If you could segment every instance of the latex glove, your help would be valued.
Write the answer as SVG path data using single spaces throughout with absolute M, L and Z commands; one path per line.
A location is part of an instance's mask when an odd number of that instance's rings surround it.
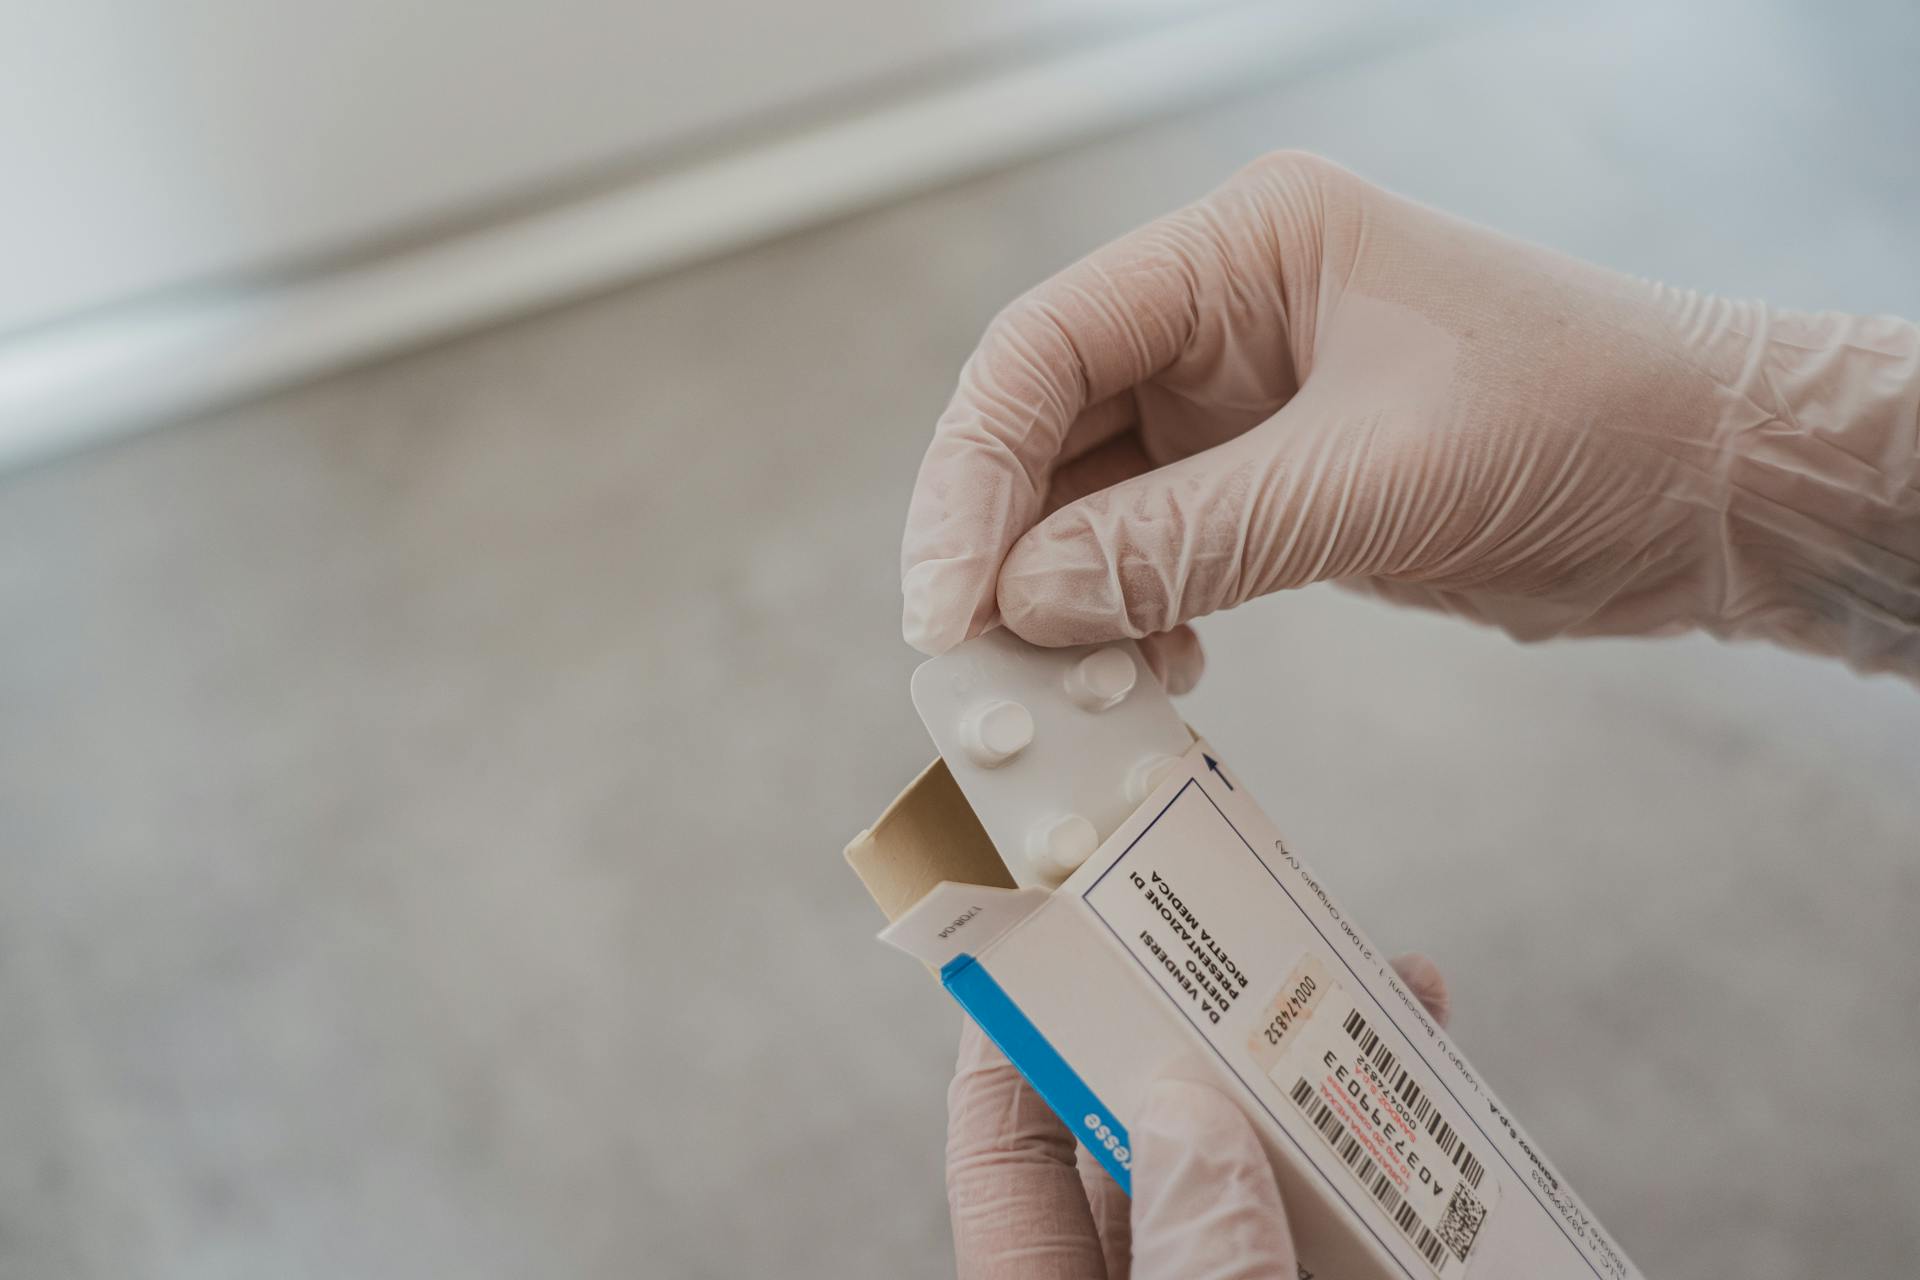
M 1840 655 L 1860 669 L 1920 672 L 1920 329 L 1901 319 L 1796 313 L 1681 291 L 1614 273 L 1455 220 L 1387 193 L 1316 157 L 1286 152 L 1262 159 L 1206 198 L 1110 245 L 1014 302 L 991 324 L 938 425 L 912 497 L 902 554 L 906 638 L 931 654 L 1003 620 L 1028 640 L 1054 645 L 1153 635 L 1264 593 L 1331 579 L 1497 625 L 1519 638 L 1700 629 Z M 1198 649 L 1188 632 L 1149 645 L 1176 692 L 1197 673 Z
M 1295 1279 L 1298 1270 L 1292 1239 L 1271 1167 L 1249 1122 L 1228 1097 L 1206 1086 L 1170 1079 L 1157 1082 L 1131 1131 L 1134 1193 L 1130 1200 L 970 1020 L 962 1032 L 956 1075 L 950 1088 L 947 1181 L 959 1277 L 1011 1280 L 1026 1276 L 1063 1280 L 1224 1280 L 1228 1277 Z M 1412 954 L 1392 961 L 1396 969 L 1441 1025 L 1450 1013 L 1445 984 L 1430 959 Z

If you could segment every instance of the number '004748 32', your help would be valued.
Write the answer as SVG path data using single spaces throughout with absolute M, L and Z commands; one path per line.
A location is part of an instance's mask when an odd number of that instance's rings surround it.
M 1270 1045 L 1279 1045 L 1286 1032 L 1304 1009 L 1318 987 L 1313 975 L 1305 975 L 1299 982 L 1263 1030 L 1265 1038 Z
M 1098 1114 L 1090 1113 L 1085 1116 L 1083 1123 L 1089 1132 L 1089 1146 L 1102 1148 L 1109 1152 L 1123 1169 L 1131 1171 L 1131 1152 Z

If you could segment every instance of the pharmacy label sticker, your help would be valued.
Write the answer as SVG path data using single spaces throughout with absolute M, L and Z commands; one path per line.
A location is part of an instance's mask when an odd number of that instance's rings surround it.
M 1464 1276 L 1474 1245 L 1499 1196 L 1499 1180 L 1488 1175 L 1484 1158 L 1443 1113 L 1432 1092 L 1416 1080 L 1403 1059 L 1317 958 L 1309 953 L 1295 965 L 1256 1020 L 1247 1046 L 1257 1068 L 1276 1086 L 1341 1167 L 1377 1205 L 1441 1280 Z

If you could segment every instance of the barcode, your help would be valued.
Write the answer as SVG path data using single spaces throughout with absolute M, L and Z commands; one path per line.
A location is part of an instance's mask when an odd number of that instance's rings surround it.
M 1436 1233 L 1460 1259 L 1465 1260 L 1487 1215 L 1486 1207 L 1462 1184 L 1457 1184 L 1446 1211 Z
M 1402 1099 L 1416 1123 L 1422 1125 L 1468 1182 L 1476 1189 L 1480 1187 L 1484 1172 L 1483 1166 L 1440 1114 L 1430 1098 L 1398 1061 L 1396 1056 L 1366 1022 L 1357 1009 L 1347 1016 L 1343 1027 L 1360 1048 L 1362 1056 L 1371 1060 L 1383 1079 L 1393 1081 L 1388 1090 Z
M 1406 1202 L 1387 1174 L 1381 1170 L 1359 1141 L 1350 1133 L 1340 1115 L 1316 1096 L 1312 1084 L 1303 1076 L 1290 1092 L 1291 1099 L 1342 1160 L 1392 1218 L 1396 1225 L 1427 1261 L 1437 1269 L 1442 1269 L 1445 1257 L 1445 1243 L 1420 1221 L 1413 1205 Z

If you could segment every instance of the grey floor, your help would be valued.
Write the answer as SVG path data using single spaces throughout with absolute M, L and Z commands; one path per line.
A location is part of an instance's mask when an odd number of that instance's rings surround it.
M 1413 195 L 1627 270 L 1793 304 L 1919 314 L 1916 22 L 1900 6 L 1835 24 L 1787 8 L 1721 5 L 1514 20 L 1414 47 L 1365 49 L 1269 91 L 381 366 L 0 481 L 0 1276 L 23 1277 L 935 1276 L 949 1272 L 940 1166 L 943 1092 L 956 1022 L 920 971 L 870 940 L 878 921 L 838 851 L 930 754 L 907 700 L 894 585 L 897 527 L 923 439 L 980 324 L 1023 285 L 1277 144 L 1315 148 Z M 1187 708 L 1378 940 L 1435 954 L 1456 988 L 1460 1041 L 1643 1268 L 1654 1277 L 1909 1276 L 1920 1270 L 1920 1066 L 1920 691 L 1774 652 L 1693 641 L 1515 647 L 1497 636 L 1316 589 L 1211 622 L 1212 673 Z

